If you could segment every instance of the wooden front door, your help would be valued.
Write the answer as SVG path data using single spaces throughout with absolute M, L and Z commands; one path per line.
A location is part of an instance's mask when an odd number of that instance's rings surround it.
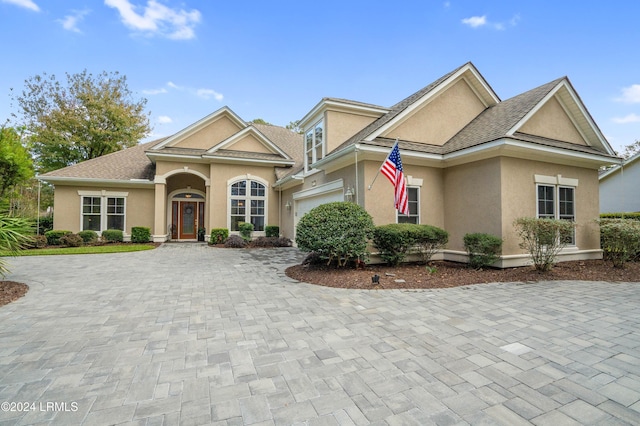
M 179 239 L 196 239 L 196 235 L 197 229 L 196 225 L 197 209 L 197 202 L 191 202 L 179 201 Z

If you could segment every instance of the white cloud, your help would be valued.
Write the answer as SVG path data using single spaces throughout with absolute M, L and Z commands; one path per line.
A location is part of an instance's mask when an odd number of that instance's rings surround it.
M 480 27 L 485 25 L 486 23 L 486 16 L 473 16 L 473 17 L 462 19 L 462 23 L 471 27 L 474 28 Z
M 157 120 L 158 123 L 161 124 L 166 124 L 171 123 L 174 121 L 168 116 L 159 116 Z
M 180 40 L 191 39 L 195 37 L 194 27 L 200 22 L 201 16 L 200 12 L 195 9 L 189 11 L 172 9 L 154 0 L 148 0 L 146 6 L 143 7 L 132 4 L 129 0 L 105 0 L 104 4 L 119 11 L 122 22 L 128 27 L 134 30 L 151 36 L 158 35 L 172 39 Z M 137 12 L 141 9 L 143 9 L 142 13 Z
M 35 11 L 40 11 L 40 9 L 36 3 L 35 3 L 31 0 L 0 0 L 4 3 L 12 4 L 21 7 Z
M 159 89 L 148 89 L 142 90 L 142 93 L 146 95 L 154 95 L 167 93 L 167 91 L 165 88 L 161 88 Z
M 622 89 L 622 95 L 620 98 L 616 98 L 616 101 L 628 103 L 640 103 L 640 84 L 634 84 L 630 86 Z
M 612 121 L 619 124 L 638 123 L 640 122 L 640 115 L 634 113 L 630 113 L 632 114 L 629 114 L 624 117 L 617 117 L 612 119 Z
M 58 20 L 62 25 L 64 29 L 72 32 L 81 33 L 81 31 L 78 27 L 79 21 L 80 23 L 89 12 L 89 10 L 84 10 L 80 11 L 74 10 L 71 15 L 67 15 L 64 19 Z
M 196 91 L 196 95 L 202 98 L 207 99 L 211 98 L 212 96 L 215 100 L 219 101 L 223 101 L 223 95 L 211 89 L 197 89 Z
M 500 31 L 505 30 L 508 26 L 513 27 L 517 25 L 520 19 L 520 15 L 516 14 L 507 23 L 501 22 L 494 22 L 487 20 L 486 15 L 480 16 L 473 16 L 469 18 L 462 19 L 462 23 L 472 28 L 478 28 L 486 26 Z

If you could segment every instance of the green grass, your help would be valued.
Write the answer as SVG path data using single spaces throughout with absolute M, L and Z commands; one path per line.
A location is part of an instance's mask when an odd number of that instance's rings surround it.
M 18 256 L 59 255 L 88 254 L 121 253 L 149 250 L 155 248 L 155 246 L 150 244 L 120 244 L 110 245 L 97 246 L 69 247 L 34 249 L 24 250 L 17 253 Z M 0 251 L 0 257 L 5 256 L 11 256 L 14 254 L 4 251 Z

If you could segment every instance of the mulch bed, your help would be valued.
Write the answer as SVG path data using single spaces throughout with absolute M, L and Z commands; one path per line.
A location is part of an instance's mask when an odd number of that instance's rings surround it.
M 614 268 L 610 263 L 599 260 L 587 260 L 558 263 L 550 272 L 540 273 L 531 266 L 515 268 L 475 270 L 464 264 L 444 261 L 434 261 L 429 264 L 436 269 L 431 274 L 424 265 L 408 264 L 397 267 L 391 267 L 383 265 L 368 265 L 362 268 L 336 268 L 323 265 L 295 265 L 286 270 L 286 275 L 299 281 L 331 287 L 355 289 L 426 289 L 455 287 L 465 285 L 499 282 L 528 282 L 564 280 L 622 282 L 640 282 L 640 262 L 628 263 L 624 269 Z M 371 283 L 374 275 L 380 276 L 378 285 Z
M 0 307 L 14 301 L 24 296 L 30 288 L 26 284 L 10 281 L 0 281 Z

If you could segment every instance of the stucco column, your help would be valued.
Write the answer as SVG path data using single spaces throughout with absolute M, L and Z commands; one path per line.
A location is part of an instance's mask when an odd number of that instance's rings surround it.
M 154 182 L 155 184 L 155 197 L 154 220 L 154 227 L 153 238 L 154 242 L 163 242 L 167 239 L 166 212 L 166 180 L 163 178 L 156 178 Z
M 208 234 L 212 233 L 211 232 L 210 226 L 211 220 L 210 215 L 212 214 L 211 209 L 211 193 L 210 191 L 211 187 L 210 183 L 205 183 L 205 216 L 204 221 L 205 219 L 204 227 L 205 227 Z

